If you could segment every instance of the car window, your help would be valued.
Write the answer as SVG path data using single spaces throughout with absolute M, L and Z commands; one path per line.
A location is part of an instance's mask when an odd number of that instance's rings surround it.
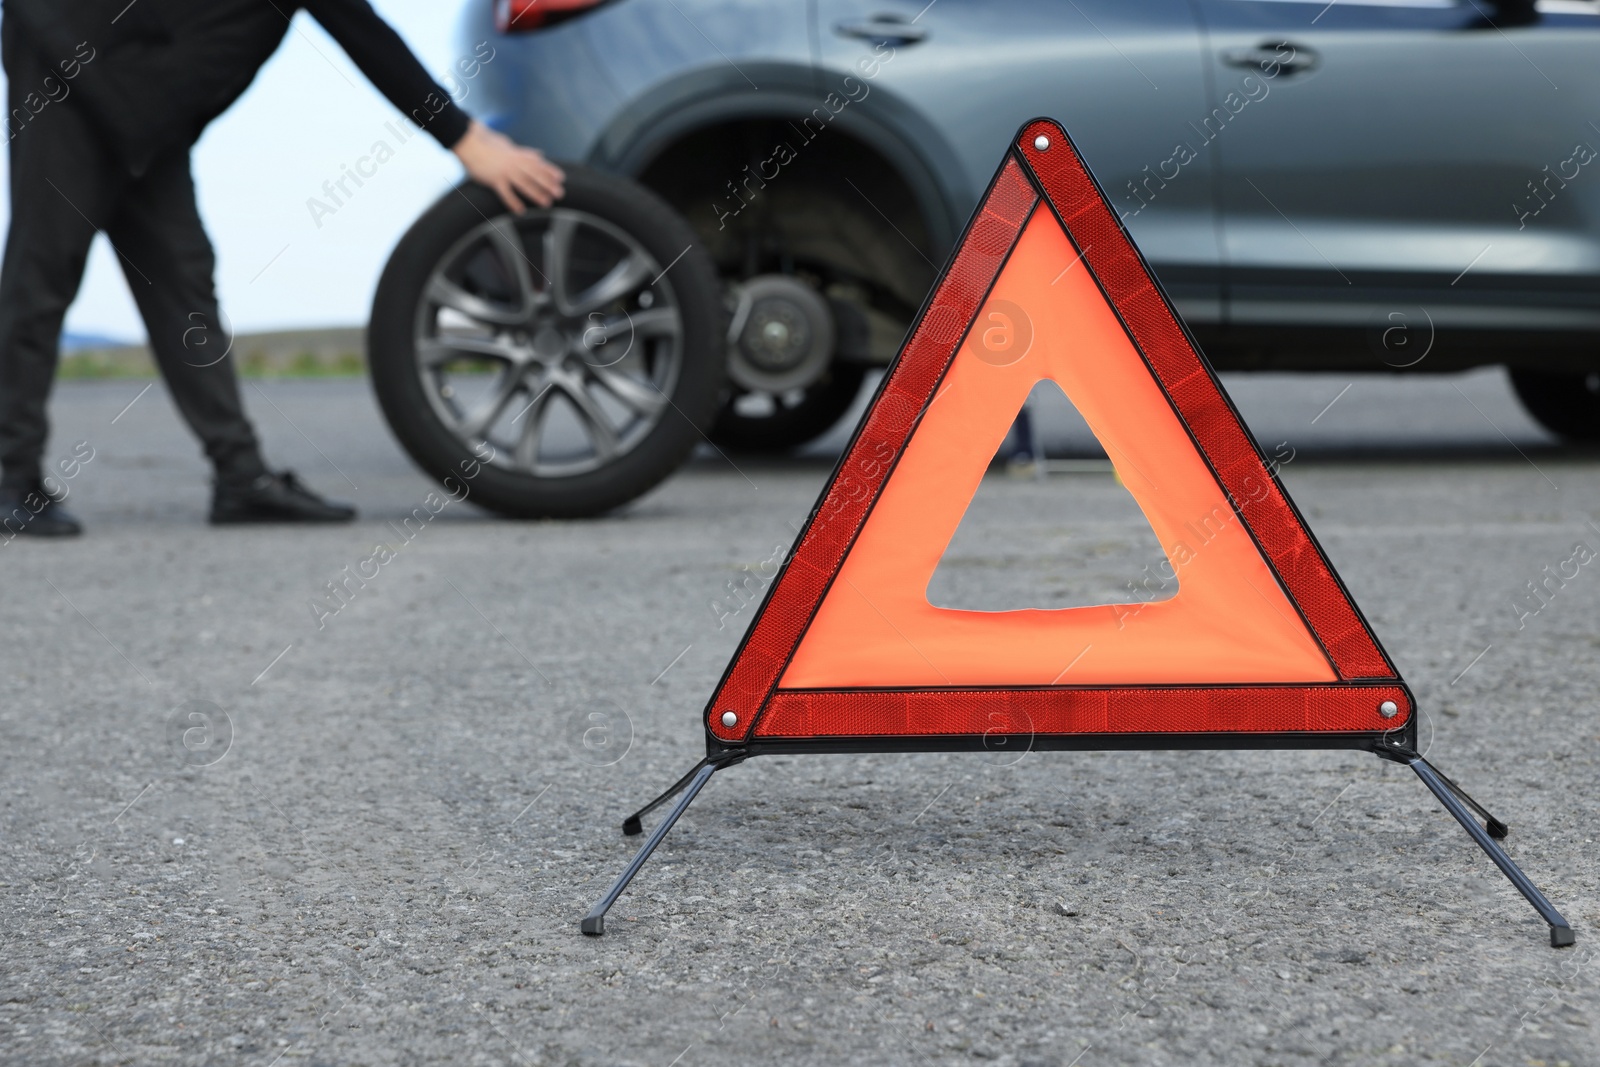
M 1302 6 L 1326 9 L 1338 4 L 1347 7 L 1377 7 L 1443 9 L 1461 7 L 1468 0 L 1234 0 L 1232 2 L 1297 4 Z M 1538 12 L 1550 14 L 1568 14 L 1600 16 L 1600 0 L 1537 0 L 1535 7 Z

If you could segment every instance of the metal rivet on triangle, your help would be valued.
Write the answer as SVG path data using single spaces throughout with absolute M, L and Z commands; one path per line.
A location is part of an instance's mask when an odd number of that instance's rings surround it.
M 721 717 L 721 721 L 724 727 L 731 728 L 736 726 L 738 722 L 738 715 L 733 711 L 725 711 Z
M 1050 144 L 1049 138 L 1042 134 L 1036 137 L 1034 141 L 1034 147 L 1039 151 L 1044 151 L 1048 149 Z
M 1398 713 L 1399 709 L 1397 704 L 1393 701 L 1386 701 L 1380 704 L 1378 709 L 1380 716 L 1386 719 L 1394 718 Z

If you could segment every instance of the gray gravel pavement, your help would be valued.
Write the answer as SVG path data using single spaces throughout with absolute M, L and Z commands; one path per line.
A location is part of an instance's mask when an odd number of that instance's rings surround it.
M 751 612 L 711 606 L 791 537 L 829 471 L 825 458 L 729 463 L 710 452 L 623 514 L 593 522 L 512 524 L 453 503 L 407 540 L 395 527 L 433 490 L 394 447 L 362 382 L 279 382 L 246 390 L 274 458 L 364 509 L 361 523 L 337 530 L 207 529 L 204 469 L 159 387 L 124 381 L 61 385 L 51 457 L 95 450 L 69 487 L 90 534 L 75 544 L 0 544 L 3 814 L 0 824 L 0 1061 L 22 1064 L 946 1064 L 1600 1064 L 1600 725 L 1600 562 L 1585 566 L 1535 614 L 1517 613 L 1526 585 L 1600 537 L 1600 454 L 1559 447 L 1520 413 L 1498 373 L 1400 381 L 1319 376 L 1228 379 L 1243 411 L 1267 446 L 1290 446 L 1284 478 L 1422 702 L 1429 755 L 1513 826 L 1508 846 L 1579 929 L 1576 948 L 1551 951 L 1541 922 L 1406 770 L 1357 753 L 922 755 L 758 760 L 717 776 L 613 914 L 604 940 L 581 938 L 576 921 L 633 852 L 616 824 L 701 755 L 697 716 Z M 1091 462 L 1043 481 L 992 475 L 939 576 L 939 595 L 989 606 L 1099 598 L 1133 576 L 1151 546 L 1119 487 Z M 318 628 L 326 584 L 381 543 L 395 556 Z M 1055 409 L 1044 418 L 1054 452 L 1091 457 L 1092 441 Z

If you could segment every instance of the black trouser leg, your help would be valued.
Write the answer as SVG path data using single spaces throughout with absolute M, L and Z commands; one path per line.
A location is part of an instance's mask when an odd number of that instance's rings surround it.
M 11 218 L 0 275 L 0 465 L 9 484 L 38 479 L 49 428 L 46 407 L 56 369 L 63 316 L 78 291 L 93 235 L 108 217 L 120 183 L 114 168 L 82 114 L 65 103 L 52 101 L 27 122 L 10 131 L 10 172 Z M 28 110 L 24 99 L 48 73 L 16 40 L 9 23 L 2 31 L 10 108 Z
M 177 408 L 199 439 L 222 480 L 248 480 L 265 472 L 256 436 L 243 408 L 228 331 L 222 326 L 213 283 L 214 254 L 197 209 L 187 150 L 157 158 L 149 171 L 128 186 L 106 233 L 121 253 L 123 271 L 143 317 L 152 351 Z
M 94 232 L 104 230 L 116 251 L 149 333 L 151 347 L 176 405 L 224 479 L 247 479 L 265 471 L 254 432 L 244 413 L 232 359 L 222 357 L 230 342 L 220 324 L 212 277 L 215 257 L 198 215 L 186 149 L 170 152 L 136 180 L 129 176 L 71 99 L 50 103 L 12 132 L 10 185 L 12 216 L 0 278 L 0 465 L 8 482 L 38 478 L 48 432 L 47 403 L 56 368 L 62 320 L 78 289 Z M 0 23 L 10 108 L 28 110 L 27 99 L 51 72 L 20 42 L 10 22 Z

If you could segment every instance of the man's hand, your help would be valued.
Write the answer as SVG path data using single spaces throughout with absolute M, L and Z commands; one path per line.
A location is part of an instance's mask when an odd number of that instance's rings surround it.
M 541 207 L 548 207 L 564 194 L 564 172 L 546 159 L 539 151 L 519 145 L 474 119 L 468 130 L 451 149 L 461 161 L 469 177 L 495 191 L 512 212 L 521 213 L 524 209 L 523 198 Z

